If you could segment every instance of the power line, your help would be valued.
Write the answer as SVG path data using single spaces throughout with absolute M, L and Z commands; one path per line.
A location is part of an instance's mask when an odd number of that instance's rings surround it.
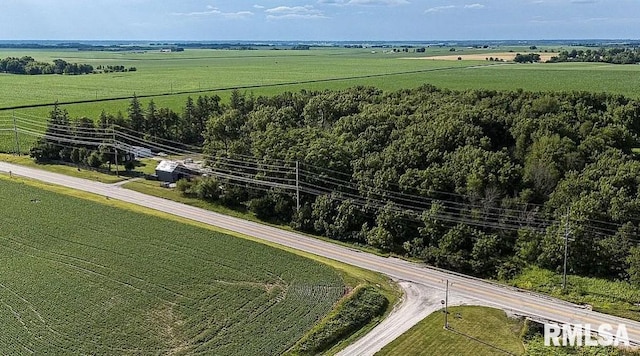
M 17 132 L 58 142 L 58 146 L 72 148 L 71 144 L 78 144 L 97 147 L 102 146 L 116 147 L 131 152 L 137 145 L 161 152 L 166 152 L 180 156 L 200 157 L 209 162 L 209 166 L 199 169 L 201 173 L 210 174 L 226 180 L 258 185 L 271 189 L 275 188 L 289 191 L 294 190 L 313 195 L 323 195 L 338 192 L 343 196 L 342 201 L 349 199 L 361 207 L 381 209 L 388 206 L 391 201 L 394 205 L 390 209 L 399 213 L 412 215 L 418 218 L 425 212 L 436 206 L 440 209 L 431 215 L 434 219 L 454 223 L 463 223 L 476 226 L 517 231 L 524 228 L 540 232 L 558 222 L 557 220 L 541 217 L 539 210 L 542 206 L 534 204 L 521 204 L 525 209 L 506 208 L 462 202 L 458 200 L 438 199 L 375 187 L 359 182 L 337 178 L 339 176 L 352 178 L 349 174 L 300 162 L 301 166 L 311 167 L 311 170 L 295 169 L 296 162 L 270 158 L 261 160 L 252 156 L 215 152 L 210 155 L 203 155 L 201 147 L 186 145 L 197 150 L 187 150 L 134 135 L 141 135 L 140 132 L 114 125 L 112 130 L 71 125 L 45 124 L 26 119 L 17 119 L 20 125 L 14 129 Z M 609 236 L 617 234 L 624 225 L 594 219 L 572 220 L 578 229 L 583 227 L 595 235 Z M 473 200 L 468 196 L 453 193 L 433 191 L 434 193 L 452 196 L 460 199 Z M 170 140 L 153 138 L 163 142 L 180 144 Z M 389 185 L 403 189 L 399 184 L 390 183 Z M 9 128 L 0 131 L 14 131 Z M 53 132 L 40 132 L 48 129 Z

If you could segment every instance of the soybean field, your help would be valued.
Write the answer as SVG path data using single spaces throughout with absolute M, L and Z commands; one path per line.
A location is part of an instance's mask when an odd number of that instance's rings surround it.
M 52 192 L 0 177 L 0 354 L 44 353 L 49 354 L 134 354 L 199 353 L 233 355 L 262 354 L 280 354 L 287 350 L 321 319 L 345 293 L 342 277 L 330 267 L 287 252 L 213 231 Z

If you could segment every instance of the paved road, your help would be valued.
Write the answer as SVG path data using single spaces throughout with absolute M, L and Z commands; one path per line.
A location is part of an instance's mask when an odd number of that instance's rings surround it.
M 449 279 L 451 292 L 521 315 L 530 316 L 540 320 L 547 320 L 563 323 L 600 325 L 605 323 L 613 325 L 625 324 L 632 342 L 640 344 L 640 322 L 633 321 L 587 310 L 578 306 L 546 296 L 498 285 L 463 275 L 435 269 L 398 259 L 381 257 L 287 231 L 177 203 L 105 184 L 0 162 L 0 170 L 46 182 L 93 193 L 135 204 L 219 227 L 339 261 L 384 274 L 397 280 L 411 282 L 444 291 L 444 282 Z
M 383 348 L 430 314 L 443 308 L 441 302 L 444 297 L 443 291 L 420 284 L 400 280 L 399 285 L 404 291 L 403 300 L 385 319 L 366 335 L 347 347 L 337 354 L 337 356 L 348 356 L 352 355 L 365 356 L 371 356 Z M 493 306 L 493 304 L 484 302 L 455 293 L 449 292 L 448 306 L 467 305 L 476 305 Z M 444 319 L 442 321 L 444 325 Z

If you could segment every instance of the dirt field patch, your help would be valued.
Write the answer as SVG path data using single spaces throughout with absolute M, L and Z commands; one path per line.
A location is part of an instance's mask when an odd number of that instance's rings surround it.
M 458 60 L 459 56 L 463 60 L 487 60 L 488 58 L 501 59 L 505 61 L 513 61 L 517 53 L 515 52 L 499 52 L 497 53 L 487 53 L 465 54 L 460 53 L 456 54 L 437 56 L 420 57 L 406 58 L 407 59 L 415 59 L 448 60 Z M 544 62 L 548 60 L 553 56 L 557 56 L 559 53 L 538 53 L 541 57 L 541 61 Z

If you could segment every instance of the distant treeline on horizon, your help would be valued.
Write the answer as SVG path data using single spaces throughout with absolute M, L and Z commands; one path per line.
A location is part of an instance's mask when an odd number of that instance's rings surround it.
M 593 47 L 640 46 L 640 39 L 588 39 L 580 40 L 567 39 L 563 40 L 436 40 L 414 41 L 288 41 L 167 41 L 163 40 L 151 41 L 130 41 L 124 40 L 102 41 L 98 40 L 94 41 L 32 40 L 0 40 L 0 48 L 33 49 L 66 49 L 114 51 L 123 50 L 156 50 L 164 48 L 219 49 L 248 49 L 254 47 L 290 47 L 294 48 L 301 45 L 313 47 L 361 47 L 446 46 L 476 46 L 480 45 L 503 46 L 525 46 L 533 44 L 540 45 L 559 45 Z

